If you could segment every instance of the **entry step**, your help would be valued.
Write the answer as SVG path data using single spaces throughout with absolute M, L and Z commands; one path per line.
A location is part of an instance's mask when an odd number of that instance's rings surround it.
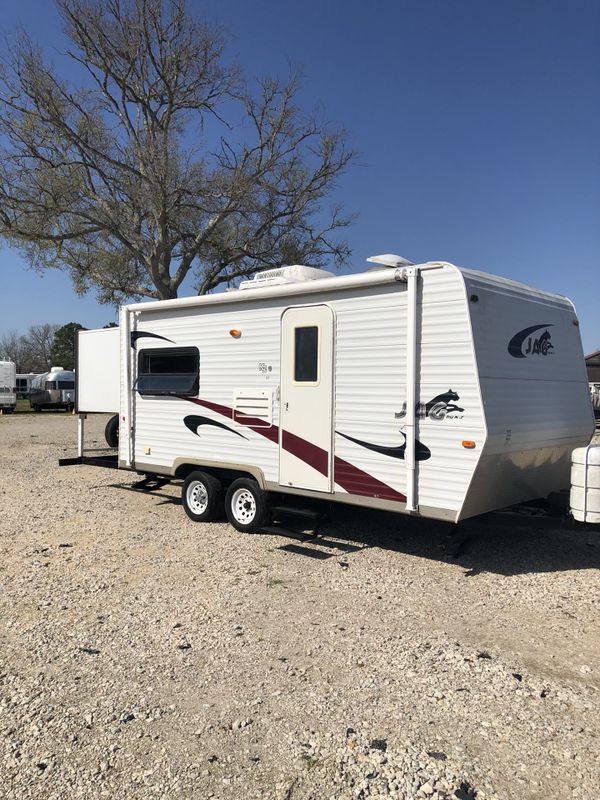
M 312 521 L 317 521 L 324 518 L 323 514 L 305 509 L 298 508 L 287 506 L 274 506 L 271 510 L 274 515 L 280 514 L 297 516 Z

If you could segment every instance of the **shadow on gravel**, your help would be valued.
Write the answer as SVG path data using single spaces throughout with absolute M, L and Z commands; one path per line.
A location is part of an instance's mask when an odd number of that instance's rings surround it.
M 464 568 L 466 579 L 482 573 L 494 573 L 506 576 L 523 574 L 591 569 L 600 569 L 600 534 L 586 529 L 564 529 L 548 526 L 546 519 L 522 518 L 512 514 L 499 521 L 497 517 L 468 520 L 457 527 L 448 523 L 337 504 L 332 506 L 326 520 L 320 523 L 317 535 L 290 530 L 281 525 L 268 526 L 263 533 L 286 540 L 277 548 L 295 557 L 304 556 L 318 561 L 336 556 L 346 558 L 367 547 L 374 547 L 427 559 L 458 564 Z M 141 489 L 131 485 L 115 483 L 112 488 L 141 492 L 152 497 L 160 498 L 159 504 L 181 505 L 180 498 L 152 488 Z
M 536 520 L 515 520 L 510 518 L 504 523 L 483 520 L 470 520 L 457 527 L 447 523 L 398 515 L 390 513 L 345 507 L 340 505 L 321 529 L 326 536 L 354 542 L 362 546 L 375 547 L 433 560 L 456 563 L 465 568 L 465 577 L 472 577 L 482 573 L 494 573 L 507 576 L 523 574 L 600 568 L 600 534 L 583 528 L 571 530 L 557 528 L 541 527 Z
M 136 484 L 132 485 L 121 483 L 117 483 L 115 484 L 109 484 L 109 488 L 114 488 L 160 498 L 160 502 L 156 505 L 163 505 L 167 504 L 174 505 L 182 505 L 180 496 L 172 496 L 160 491 L 160 489 L 147 489 L 136 488 Z

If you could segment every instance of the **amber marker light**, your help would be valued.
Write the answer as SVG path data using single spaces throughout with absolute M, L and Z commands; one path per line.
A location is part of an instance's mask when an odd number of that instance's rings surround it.
M 462 446 L 467 449 L 473 449 L 476 447 L 476 443 L 474 441 L 468 440 L 463 440 L 462 442 Z
M 231 336 L 236 339 L 240 338 L 241 336 L 241 330 L 235 329 L 231 329 L 229 332 L 230 336 Z

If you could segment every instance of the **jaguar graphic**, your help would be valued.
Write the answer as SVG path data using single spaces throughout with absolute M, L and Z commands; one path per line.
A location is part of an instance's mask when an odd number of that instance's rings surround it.
M 465 410 L 454 402 L 459 400 L 459 395 L 451 389 L 446 392 L 436 396 L 426 403 L 419 402 L 416 407 L 416 412 L 417 418 L 422 419 L 428 418 L 437 421 L 442 421 L 451 413 L 463 413 Z M 406 415 L 407 405 L 404 401 L 400 412 L 395 413 L 396 419 L 403 419 Z

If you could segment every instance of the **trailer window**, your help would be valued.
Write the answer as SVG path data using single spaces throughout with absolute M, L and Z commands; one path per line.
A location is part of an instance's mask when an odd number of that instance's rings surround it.
M 309 326 L 305 327 L 295 327 L 295 334 L 294 380 L 298 383 L 315 383 L 318 379 L 318 326 Z
M 183 395 L 194 396 L 198 394 L 199 382 L 199 352 L 197 348 L 170 348 L 148 349 L 140 351 L 138 358 L 138 376 L 136 386 L 137 391 L 142 395 L 153 395 L 157 396 L 172 395 Z
M 65 390 L 71 390 L 75 388 L 74 383 L 74 381 L 62 380 L 64 381 L 58 381 L 58 389 Z
M 56 390 L 57 386 L 56 381 L 46 381 L 45 384 L 45 389 L 48 390 Z

